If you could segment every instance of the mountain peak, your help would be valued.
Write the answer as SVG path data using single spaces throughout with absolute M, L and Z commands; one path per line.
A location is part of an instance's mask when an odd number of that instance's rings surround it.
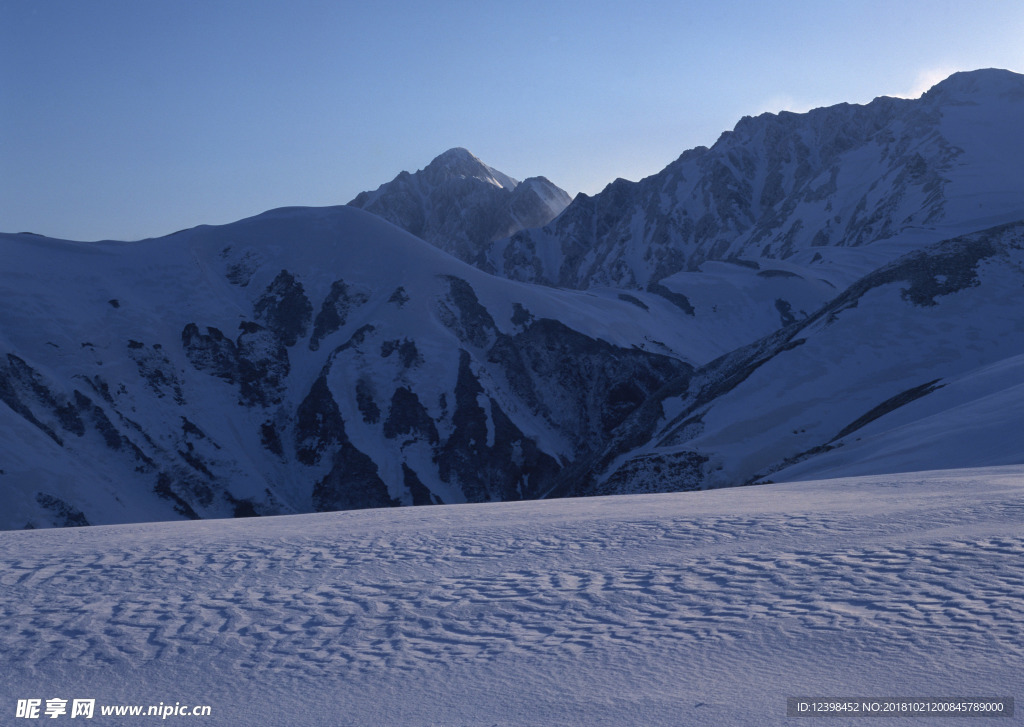
M 922 98 L 944 102 L 957 102 L 971 100 L 980 96 L 987 97 L 1013 96 L 1019 98 L 1024 96 L 1024 75 L 1003 69 L 990 68 L 970 71 L 956 72 L 934 86 L 925 93 Z
M 414 173 L 403 172 L 393 181 L 380 186 L 376 191 L 362 193 L 349 203 L 379 216 L 467 262 L 475 260 L 482 246 L 528 227 L 542 227 L 560 213 L 571 201 L 568 194 L 544 178 L 534 177 L 522 183 L 487 165 L 465 148 L 454 147 L 437 156 L 424 168 Z
M 518 181 L 490 167 L 466 149 L 461 147 L 455 147 L 444 152 L 433 160 L 423 171 L 424 175 L 435 181 L 454 178 L 476 178 L 504 189 L 511 190 L 518 186 Z
M 463 147 L 455 147 L 445 151 L 433 159 L 431 164 L 442 164 L 446 165 L 450 164 L 467 163 L 482 163 L 479 158 Z

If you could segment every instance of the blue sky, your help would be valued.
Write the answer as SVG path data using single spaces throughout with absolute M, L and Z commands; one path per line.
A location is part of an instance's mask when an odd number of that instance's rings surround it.
M 952 71 L 988 67 L 1024 71 L 1024 2 L 871 1 L 842 3 L 812 1 L 546 2 L 324 2 L 308 0 L 0 0 L 0 231 L 28 231 L 72 239 L 138 239 L 200 224 L 222 224 L 278 206 L 339 204 L 394 177 L 400 170 L 418 170 L 447 148 L 461 145 L 513 178 L 544 175 L 571 193 L 596 193 L 616 177 L 636 179 L 655 173 L 689 147 L 711 144 L 744 115 L 843 102 L 864 103 L 879 95 L 914 96 Z

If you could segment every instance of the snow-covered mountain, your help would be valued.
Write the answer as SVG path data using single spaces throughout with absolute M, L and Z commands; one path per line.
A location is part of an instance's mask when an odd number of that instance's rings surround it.
M 507 277 L 573 288 L 604 286 L 649 289 L 678 271 L 698 271 L 706 261 L 771 259 L 801 264 L 834 262 L 834 248 L 872 248 L 874 268 L 893 257 L 910 241 L 920 245 L 1024 217 L 1024 138 L 1019 132 L 1024 119 L 1024 75 L 991 69 L 954 74 L 916 100 L 882 97 L 866 105 L 842 104 L 801 114 L 786 112 L 744 118 L 712 147 L 690 149 L 659 173 L 636 183 L 618 179 L 596 196 L 579 195 L 557 219 L 541 229 L 521 231 L 488 247 L 485 268 Z
M 26 235 L 0 235 L 4 318 L 0 339 L 0 526 L 5 528 L 298 512 L 381 506 L 534 498 L 547 494 L 563 467 L 602 444 L 619 423 L 667 381 L 690 372 L 685 337 L 664 328 L 668 306 L 646 310 L 616 296 L 566 292 L 492 278 L 364 211 L 340 208 L 278 210 L 223 227 L 203 227 L 139 243 L 73 243 Z
M 1024 462 L 1024 385 L 1024 220 L 956 238 L 908 254 L 862 278 L 813 315 L 713 361 L 679 382 L 680 396 L 666 386 L 660 409 L 649 402 L 632 416 L 606 450 L 595 456 L 588 471 L 572 471 L 565 494 L 666 491 L 736 485 L 779 478 L 813 477 L 835 473 L 879 474 L 920 468 L 923 463 L 949 468 Z
M 493 239 L 555 212 L 561 198 L 542 179 L 517 183 L 458 148 L 343 207 L 278 209 L 240 222 L 133 243 L 75 243 L 28 235 L 0 235 L 0 528 L 38 527 L 723 487 L 770 480 L 1023 463 L 1024 279 L 1024 76 L 991 70 L 954 75 L 917 100 L 881 98 L 869 104 L 744 119 L 712 148 L 688 151 L 664 171 L 639 183 L 615 182 L 599 196 L 578 198 L 549 224 Z
M 570 202 L 569 195 L 543 177 L 532 177 L 520 182 L 490 167 L 464 148 L 453 148 L 438 156 L 425 168 L 414 173 L 402 172 L 393 180 L 370 192 L 363 192 L 348 204 L 371 212 L 467 262 L 475 263 L 487 244 L 526 228 L 541 227 L 556 217 Z

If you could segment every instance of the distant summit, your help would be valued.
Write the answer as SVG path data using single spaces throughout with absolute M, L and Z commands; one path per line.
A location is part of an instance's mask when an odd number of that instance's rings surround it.
M 468 178 L 477 179 L 492 184 L 497 187 L 511 191 L 519 185 L 518 181 L 487 165 L 469 151 L 461 147 L 457 147 L 448 150 L 437 157 L 422 171 L 423 178 L 432 183 L 442 183 L 448 180 Z
M 1000 97 L 1024 98 L 1024 75 L 1007 70 L 990 68 L 954 73 L 928 90 L 921 98 L 943 102 L 968 101 L 975 97 L 992 99 Z
M 347 204 L 375 214 L 467 262 L 478 264 L 481 250 L 491 242 L 527 228 L 543 226 L 553 220 L 571 201 L 567 193 L 543 177 L 533 177 L 521 182 L 487 165 L 466 149 L 458 147 L 442 153 L 423 169 L 414 173 L 402 172 L 395 179 L 371 192 L 363 192 Z
M 785 260 L 800 264 L 829 257 L 833 249 L 889 247 L 894 255 L 913 238 L 919 244 L 938 241 L 964 232 L 1024 218 L 1024 135 L 1024 76 L 1006 70 L 986 69 L 952 74 L 916 100 L 882 96 L 866 104 L 839 104 L 802 113 L 781 112 L 742 118 L 711 147 L 691 148 L 660 172 L 636 183 L 618 179 L 592 198 L 581 195 L 552 223 L 498 240 L 485 251 L 485 269 L 513 279 L 581 289 L 596 287 L 652 289 L 679 272 L 697 272 L 708 261 Z

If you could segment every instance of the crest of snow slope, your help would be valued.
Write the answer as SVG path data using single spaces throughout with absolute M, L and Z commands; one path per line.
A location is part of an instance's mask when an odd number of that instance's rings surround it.
M 694 271 L 706 260 L 781 258 L 800 264 L 846 258 L 843 248 L 870 246 L 874 269 L 907 249 L 1020 218 L 1024 212 L 1024 141 L 1018 131 L 1024 121 L 1024 77 L 1008 71 L 990 69 L 955 74 L 917 100 L 881 97 L 866 105 L 843 104 L 799 114 L 786 112 L 744 118 L 712 147 L 689 150 L 660 173 L 636 183 L 617 179 L 596 197 L 579 196 L 554 222 L 539 230 L 527 230 L 495 243 L 487 252 L 487 263 L 506 277 L 580 288 L 599 286 L 645 288 L 679 271 Z
M 956 238 L 909 254 L 860 280 L 815 314 L 698 369 L 681 397 L 662 401 L 666 417 L 656 427 L 649 418 L 628 423 L 622 428 L 635 434 L 613 444 L 593 462 L 591 473 L 575 473 L 572 492 L 626 492 L 737 485 L 765 476 L 813 477 L 822 475 L 872 474 L 934 466 L 952 467 L 1024 462 L 1019 383 L 1020 356 L 1024 353 L 1024 327 L 1020 315 L 1024 285 L 1024 224 L 1018 223 Z
M 942 467 L 967 466 L 971 463 L 1008 464 L 1024 461 L 1024 446 L 1012 447 L 1013 438 L 1021 431 L 1024 412 L 1024 356 L 1013 356 L 948 379 L 941 388 L 865 425 L 855 436 L 844 438 L 843 446 L 784 469 L 772 475 L 772 479 L 788 481 L 817 477 L 887 472 L 912 471 L 926 461 Z
M 527 227 L 540 227 L 548 223 L 570 203 L 569 195 L 543 177 L 533 177 L 521 183 L 488 166 L 464 148 L 455 148 L 444 152 L 423 169 L 414 173 L 402 172 L 395 179 L 373 191 L 360 194 L 348 204 L 371 212 L 467 262 L 475 262 L 482 248 L 495 239 L 507 236 Z
M 209 725 L 300 724 L 309 726 L 402 724 L 755 726 L 788 724 L 785 698 L 986 698 L 1018 696 L 1024 615 L 1023 469 L 1010 467 L 846 479 L 689 493 L 306 515 L 250 520 L 155 524 L 0 533 L 0 702 L 12 724 L 17 699 L 96 698 L 95 725 L 125 723 L 124 717 L 102 717 L 100 708 L 114 704 L 210 704 Z M 976 717 L 942 719 L 943 725 L 977 724 Z M 876 717 L 872 724 L 898 725 L 907 719 Z
M 564 464 L 598 442 L 667 378 L 685 374 L 686 337 L 664 322 L 669 303 L 646 310 L 614 296 L 557 291 L 491 278 L 366 212 L 343 208 L 278 210 L 222 227 L 203 227 L 140 243 L 72 243 L 25 235 L 0 235 L 5 324 L 0 334 L 0 477 L 4 528 L 294 512 L 385 505 L 537 497 Z

